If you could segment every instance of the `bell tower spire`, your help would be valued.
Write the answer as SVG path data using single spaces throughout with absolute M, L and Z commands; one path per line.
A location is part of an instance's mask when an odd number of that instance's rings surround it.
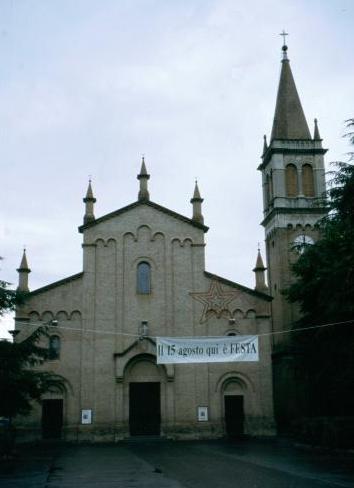
M 324 161 L 323 156 L 326 152 L 322 145 L 316 120 L 315 125 L 314 137 L 311 136 L 296 87 L 287 54 L 288 48 L 284 41 L 282 48 L 283 55 L 274 116 L 270 141 L 268 145 L 264 142 L 263 147 L 262 162 L 258 169 L 262 171 L 263 185 L 264 219 L 263 224 L 266 228 L 267 233 L 271 230 L 272 226 L 281 222 L 274 216 L 288 214 L 288 220 L 287 224 L 295 226 L 306 217 L 307 224 L 314 225 L 324 213 L 324 209 L 315 205 L 315 199 L 319 200 L 325 191 Z M 287 33 L 280 34 L 285 38 Z
M 275 111 L 271 136 L 271 140 L 275 139 L 286 140 L 306 140 L 311 139 L 311 135 L 307 123 L 292 73 L 289 60 L 287 55 L 288 47 L 284 44 L 282 48 L 283 56 L 279 83 Z

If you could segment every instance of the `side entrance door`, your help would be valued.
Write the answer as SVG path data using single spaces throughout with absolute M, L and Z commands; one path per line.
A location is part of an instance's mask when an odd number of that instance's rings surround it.
M 244 406 L 243 402 L 244 398 L 242 395 L 225 395 L 224 397 L 225 417 L 226 433 L 229 437 L 233 438 L 242 436 L 244 432 Z
M 133 382 L 129 384 L 129 417 L 130 435 L 160 435 L 160 423 L 161 419 L 160 410 L 160 382 Z
M 49 400 L 42 400 L 42 437 L 45 439 L 60 439 L 61 437 L 63 422 L 63 399 L 53 399 Z

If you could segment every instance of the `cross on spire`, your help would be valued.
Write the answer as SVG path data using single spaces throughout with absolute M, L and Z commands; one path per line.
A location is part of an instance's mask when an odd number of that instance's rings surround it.
M 287 45 L 286 44 L 286 36 L 290 35 L 284 31 L 286 30 L 283 29 L 282 33 L 278 34 L 281 36 L 283 36 L 283 46 Z

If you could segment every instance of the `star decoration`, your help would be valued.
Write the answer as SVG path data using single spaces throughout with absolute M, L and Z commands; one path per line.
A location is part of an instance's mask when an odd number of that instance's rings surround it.
M 201 318 L 199 323 L 205 323 L 213 312 L 219 319 L 222 315 L 231 316 L 231 311 L 229 305 L 232 301 L 238 297 L 238 292 L 234 291 L 224 291 L 220 283 L 216 281 L 212 281 L 209 289 L 207 292 L 189 293 L 193 298 L 203 304 L 204 306 Z

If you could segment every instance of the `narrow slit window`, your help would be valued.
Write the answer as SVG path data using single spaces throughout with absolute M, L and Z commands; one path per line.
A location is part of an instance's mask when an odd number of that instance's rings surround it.
M 61 342 L 61 340 L 59 336 L 54 335 L 49 338 L 49 352 L 48 356 L 49 360 L 53 360 L 58 359 L 60 358 Z
M 273 174 L 271 170 L 269 178 L 269 189 L 268 187 L 269 193 L 269 201 L 271 202 L 273 199 Z
M 270 202 L 269 189 L 269 175 L 266 175 L 265 187 L 265 191 L 266 205 L 268 207 Z
M 272 174 L 268 174 L 266 177 L 266 186 L 265 190 L 266 194 L 266 201 L 268 207 L 271 203 L 273 198 L 273 187 Z
M 140 262 L 137 267 L 137 293 L 142 294 L 150 294 L 151 292 L 151 267 L 149 263 L 145 262 Z

